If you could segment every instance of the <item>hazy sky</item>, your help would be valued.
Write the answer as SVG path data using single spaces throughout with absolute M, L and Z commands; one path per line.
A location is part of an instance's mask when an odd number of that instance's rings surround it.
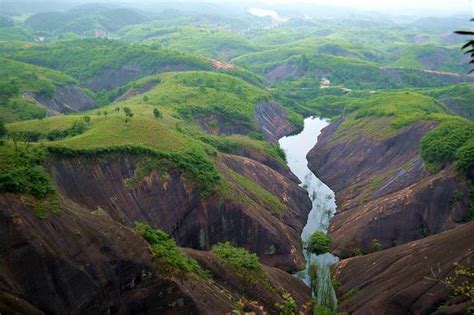
M 456 12 L 474 15 L 474 0 L 394 0 L 390 1 L 382 0 L 262 0 L 259 2 L 271 4 L 288 4 L 297 3 L 342 6 L 345 7 L 358 8 L 363 10 L 392 11 L 416 11 L 420 9 L 447 13 Z

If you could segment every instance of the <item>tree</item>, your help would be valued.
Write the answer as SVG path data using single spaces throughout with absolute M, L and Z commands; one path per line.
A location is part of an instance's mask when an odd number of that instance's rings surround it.
M 115 112 L 118 113 L 120 112 L 120 107 L 115 107 Z
M 124 107 L 123 110 L 125 117 L 124 121 L 126 122 L 124 123 L 128 123 L 131 118 L 132 118 L 134 114 L 129 107 Z
M 0 119 L 0 144 L 4 144 L 3 143 L 2 139 L 6 136 L 7 132 L 7 130 L 4 123 L 2 119 Z
M 105 118 L 107 118 L 108 113 L 105 109 L 103 112 L 104 119 Z
M 83 116 L 83 120 L 86 124 L 90 124 L 91 120 L 91 117 L 89 116 Z
M 469 40 L 462 46 L 461 50 L 467 49 L 467 51 L 465 51 L 465 54 L 470 54 L 471 57 L 470 64 L 474 64 L 474 40 Z M 461 35 L 470 36 L 474 36 L 474 31 L 457 31 L 454 33 Z M 474 69 L 472 69 L 468 72 L 470 73 L 474 72 Z M 473 23 L 474 19 L 471 19 L 471 23 L 472 21 Z
M 325 254 L 323 253 L 329 252 L 331 243 L 331 237 L 322 231 L 320 230 L 319 230 L 314 233 L 311 236 L 308 241 L 307 248 L 307 250 L 311 253 L 318 255 Z
M 153 114 L 155 118 L 157 118 L 161 117 L 161 115 L 160 111 L 156 108 L 153 109 Z
M 14 143 L 15 151 L 15 152 L 18 151 L 18 140 L 19 142 L 21 138 L 21 134 L 18 132 L 11 131 L 13 132 L 8 132 L 8 138 Z
M 149 99 L 148 96 L 144 95 L 146 96 L 143 96 L 143 100 L 144 102 L 148 102 Z

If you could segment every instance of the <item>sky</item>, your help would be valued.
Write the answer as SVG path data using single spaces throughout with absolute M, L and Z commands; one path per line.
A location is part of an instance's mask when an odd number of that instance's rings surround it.
M 464 14 L 474 17 L 474 0 L 379 0 L 52 0 L 59 2 L 72 2 L 76 3 L 81 2 L 89 2 L 101 3 L 105 2 L 128 3 L 144 3 L 149 4 L 163 2 L 210 2 L 222 4 L 230 3 L 255 7 L 269 5 L 277 5 L 281 4 L 286 5 L 297 4 L 335 6 L 366 11 L 377 11 L 385 13 L 394 14 L 427 15 L 434 13 L 438 15 Z M 45 0 L 27 0 L 34 3 L 38 3 L 45 2 Z M 4 2 L 14 2 L 19 0 L 0 0 L 0 5 Z
M 407 11 L 405 12 L 425 10 L 449 14 L 450 13 L 463 13 L 469 15 L 474 15 L 474 0 L 394 0 L 390 1 L 382 0 L 261 0 L 260 2 L 268 4 L 293 4 L 297 3 L 304 4 L 327 5 L 336 6 L 355 8 L 363 10 L 372 10 L 381 11 L 389 13 L 395 11 Z

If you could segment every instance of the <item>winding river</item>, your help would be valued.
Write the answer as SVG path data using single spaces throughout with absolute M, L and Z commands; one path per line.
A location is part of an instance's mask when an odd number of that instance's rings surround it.
M 289 168 L 302 181 L 301 186 L 307 190 L 312 202 L 312 208 L 307 221 L 306 225 L 303 230 L 301 237 L 304 244 L 315 231 L 320 230 L 327 232 L 330 218 L 334 215 L 336 209 L 335 196 L 333 191 L 313 174 L 311 170 L 308 168 L 306 156 L 310 150 L 314 147 L 321 130 L 329 124 L 327 121 L 316 117 L 309 117 L 304 120 L 304 129 L 298 134 L 281 138 L 279 141 L 280 147 L 285 151 Z M 308 252 L 305 249 L 306 269 L 297 274 L 308 286 L 311 286 L 311 280 L 309 276 L 310 264 L 317 264 L 317 285 L 313 286 L 313 291 L 317 304 L 321 304 L 335 309 L 336 300 L 334 290 L 331 283 L 330 266 L 338 261 L 338 258 L 329 253 L 317 256 Z

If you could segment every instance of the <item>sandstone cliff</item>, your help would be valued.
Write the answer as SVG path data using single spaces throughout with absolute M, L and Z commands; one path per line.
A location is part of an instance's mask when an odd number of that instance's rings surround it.
M 363 256 L 346 259 L 338 263 L 334 269 L 335 278 L 342 284 L 338 291 L 340 309 L 351 314 L 462 314 L 467 307 L 466 298 L 458 297 L 452 298 L 448 289 L 441 281 L 452 275 L 456 263 L 467 266 L 472 266 L 474 257 L 472 246 L 474 242 L 474 221 L 448 231 L 383 251 Z
M 229 313 L 238 306 L 238 301 L 244 307 L 254 307 L 250 300 L 255 300 L 267 310 L 275 309 L 274 303 L 281 302 L 281 297 L 277 294 L 270 297 L 262 292 L 258 294 L 249 294 L 253 290 L 242 285 L 237 288 L 217 280 L 204 278 L 194 275 L 176 277 L 164 274 L 160 271 L 147 243 L 130 228 L 117 222 L 101 212 L 94 212 L 66 199 L 61 200 L 61 212 L 44 220 L 37 218 L 27 198 L 20 198 L 16 195 L 2 194 L 0 198 L 0 286 L 0 312 L 5 314 L 16 313 L 39 314 L 91 314 L 104 313 L 127 314 L 181 314 L 185 313 L 220 314 Z M 269 267 L 265 267 L 272 285 L 294 295 L 303 311 L 311 298 L 309 289 L 289 274 Z M 211 255 L 203 252 L 193 251 L 194 256 L 207 257 Z M 228 277 L 233 278 L 231 270 L 224 270 Z
M 453 228 L 462 223 L 467 214 L 469 201 L 467 182 L 457 175 L 453 167 L 449 167 L 438 173 L 432 174 L 425 169 L 419 150 L 421 137 L 435 126 L 431 123 L 416 123 L 387 138 L 371 137 L 359 132 L 346 137 L 340 134 L 351 134 L 341 126 L 342 119 L 323 130 L 316 145 L 308 155 L 310 169 L 335 191 L 338 208 L 336 216 L 330 222 L 329 233 L 334 237 L 333 250 L 342 257 L 361 251 L 370 253 L 373 239 L 378 240 L 385 249 Z

